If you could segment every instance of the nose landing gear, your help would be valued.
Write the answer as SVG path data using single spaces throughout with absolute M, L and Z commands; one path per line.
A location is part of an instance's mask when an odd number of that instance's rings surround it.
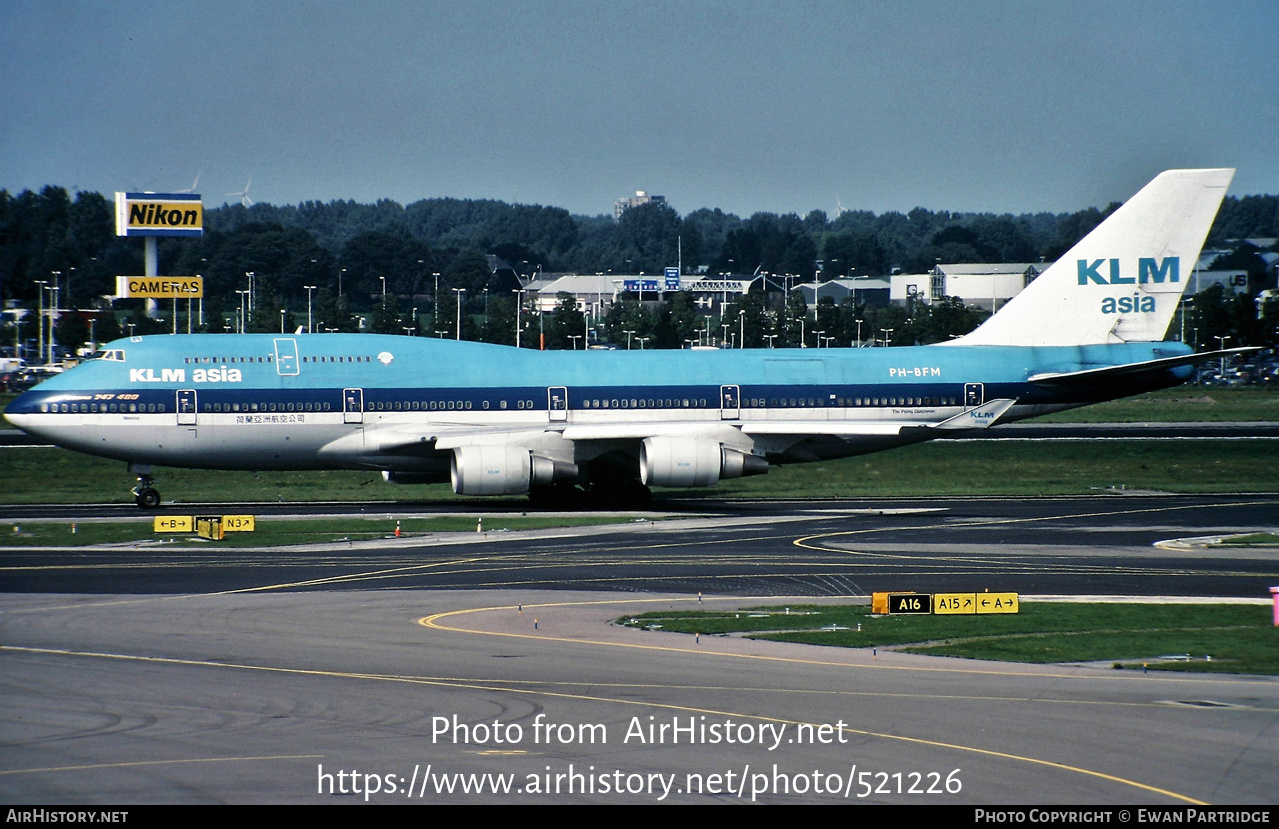
M 136 475 L 137 484 L 131 490 L 139 507 L 150 510 L 157 509 L 161 503 L 160 493 L 154 488 L 155 480 L 152 474 L 152 469 L 150 465 L 130 464 L 130 471 Z

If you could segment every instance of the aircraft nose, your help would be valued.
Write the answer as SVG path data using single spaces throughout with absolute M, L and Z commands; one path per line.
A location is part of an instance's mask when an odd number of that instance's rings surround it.
M 15 427 L 29 433 L 33 434 L 34 421 L 39 412 L 38 396 L 29 391 L 21 394 L 11 402 L 4 412 L 4 418 Z

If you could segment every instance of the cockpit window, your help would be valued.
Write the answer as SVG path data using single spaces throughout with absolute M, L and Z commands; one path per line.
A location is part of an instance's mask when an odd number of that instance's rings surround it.
M 90 355 L 89 360 L 103 360 L 119 362 L 125 362 L 125 351 L 122 349 L 107 349 L 105 350 L 99 350 Z

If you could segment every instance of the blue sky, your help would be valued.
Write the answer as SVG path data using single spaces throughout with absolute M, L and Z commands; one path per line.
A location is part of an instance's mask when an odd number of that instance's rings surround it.
M 198 174 L 206 206 L 232 201 L 252 175 L 251 198 L 278 204 L 337 199 L 413 201 L 440 195 L 558 205 L 583 214 L 610 213 L 613 201 L 641 189 L 663 195 L 682 213 L 707 205 L 738 213 L 852 209 L 889 210 L 1068 211 L 1125 199 L 1163 168 L 1237 166 L 1232 194 L 1279 193 L 1279 53 L 1274 46 L 1277 0 L 1218 2 L 998 2 L 753 2 L 485 2 L 85 2 L 5 0 L 0 5 L 0 187 L 15 192 L 48 184 L 100 191 L 185 189 Z

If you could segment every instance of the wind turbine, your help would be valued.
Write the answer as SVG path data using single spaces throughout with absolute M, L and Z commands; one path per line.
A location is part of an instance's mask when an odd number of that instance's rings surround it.
M 187 189 L 175 191 L 176 193 L 183 194 L 193 194 L 195 193 L 202 170 L 199 170 L 191 187 Z
M 245 187 L 242 191 L 225 194 L 228 196 L 239 196 L 241 204 L 247 208 L 252 207 L 253 206 L 253 202 L 247 194 L 251 184 L 252 176 L 251 174 Z
M 835 218 L 838 219 L 846 209 L 842 205 L 842 203 L 838 194 L 836 194 L 836 201 Z

